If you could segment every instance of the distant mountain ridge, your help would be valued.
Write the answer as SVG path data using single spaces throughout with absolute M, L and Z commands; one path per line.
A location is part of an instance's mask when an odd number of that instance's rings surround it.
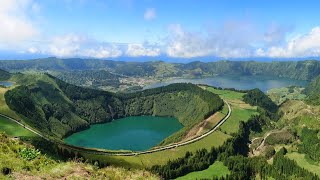
M 120 75 L 133 76 L 143 76 L 166 77 L 179 77 L 183 76 L 196 77 L 220 75 L 260 75 L 280 77 L 301 80 L 311 80 L 320 74 L 320 61 L 315 60 L 295 61 L 278 61 L 268 62 L 246 61 L 226 61 L 228 60 L 213 62 L 203 62 L 197 61 L 184 64 L 182 63 L 168 63 L 161 61 L 137 62 L 114 61 L 110 60 L 88 59 L 73 58 L 69 59 L 47 58 L 42 59 L 26 60 L 4 60 L 0 61 L 0 68 L 11 72 L 20 71 L 62 71 L 85 70 L 105 70 L 116 73 Z

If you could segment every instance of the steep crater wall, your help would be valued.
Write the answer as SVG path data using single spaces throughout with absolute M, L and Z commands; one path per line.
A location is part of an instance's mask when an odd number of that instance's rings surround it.
M 202 89 L 195 85 L 189 84 L 174 84 L 167 86 L 135 93 L 125 94 L 119 94 L 80 87 L 66 83 L 50 75 L 45 80 L 38 80 L 34 83 L 27 85 L 21 85 L 9 91 L 5 94 L 6 102 L 10 108 L 21 115 L 29 125 L 48 135 L 58 138 L 62 138 L 84 129 L 89 128 L 91 124 L 109 122 L 115 119 L 130 116 L 150 115 L 159 116 L 168 116 L 177 118 L 185 127 L 170 138 L 172 142 L 181 139 L 185 132 L 187 130 L 207 117 L 222 108 L 223 102 L 221 98 L 217 95 Z

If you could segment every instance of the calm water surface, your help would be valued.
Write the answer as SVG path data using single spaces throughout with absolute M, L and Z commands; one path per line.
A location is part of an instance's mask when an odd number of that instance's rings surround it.
M 128 117 L 116 120 L 110 123 L 92 125 L 89 129 L 76 133 L 66 138 L 65 142 L 69 144 L 83 147 L 100 148 L 114 150 L 132 150 L 137 151 L 146 150 L 160 143 L 164 139 L 169 136 L 183 127 L 177 119 L 168 117 L 139 116 L 134 116 L 132 117 Z
M 11 82 L 0 82 L 0 85 L 7 87 L 9 87 L 13 85 L 15 83 Z
M 233 88 L 241 90 L 246 90 L 255 88 L 259 88 L 261 90 L 265 92 L 270 89 L 290 86 L 292 85 L 301 86 L 305 86 L 308 82 L 309 81 L 296 80 L 285 78 L 266 77 L 258 76 L 215 76 L 217 77 L 203 78 L 199 78 L 187 79 L 189 78 L 173 79 L 168 81 L 162 82 L 157 83 L 145 86 L 144 89 L 148 89 L 167 85 L 174 83 L 182 83 L 205 84 L 218 87 L 227 88 Z

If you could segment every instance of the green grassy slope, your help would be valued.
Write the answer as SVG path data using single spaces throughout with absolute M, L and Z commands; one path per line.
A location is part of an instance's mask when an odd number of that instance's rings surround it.
M 232 114 L 228 120 L 220 127 L 221 131 L 230 134 L 238 132 L 240 121 L 242 121 L 246 122 L 252 115 L 257 114 L 257 110 L 255 106 L 251 106 L 243 101 L 243 96 L 247 94 L 245 93 L 228 90 L 222 90 L 211 87 L 208 87 L 207 90 L 217 94 L 222 98 L 228 101 L 231 106 L 232 110 Z
M 109 167 L 99 168 L 98 164 L 94 165 L 83 163 L 77 159 L 65 161 L 57 160 L 45 154 L 45 152 L 38 152 L 32 145 L 24 143 L 18 139 L 13 139 L 2 133 L 0 133 L 0 179 L 110 179 L 114 180 L 123 179 L 158 179 L 160 178 L 144 170 L 129 170 L 122 168 Z
M 187 180 L 204 179 L 211 179 L 214 177 L 220 178 L 225 176 L 230 173 L 227 167 L 223 165 L 223 163 L 219 161 L 216 161 L 215 163 L 210 166 L 209 167 L 209 168 L 202 171 L 193 172 L 181 177 L 180 177 L 175 180 Z
M 307 95 L 307 102 L 313 105 L 320 105 L 320 75 L 319 76 L 313 79 L 306 88 L 305 91 L 305 92 Z
M 0 116 L 0 132 L 4 132 L 8 135 L 13 137 L 26 136 L 35 136 L 35 134 L 34 134 L 28 130 L 27 130 L 14 122 L 6 118 Z

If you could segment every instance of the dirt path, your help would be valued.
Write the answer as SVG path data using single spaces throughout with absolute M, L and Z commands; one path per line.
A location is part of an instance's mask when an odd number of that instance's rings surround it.
M 274 133 L 279 132 L 282 130 L 273 130 L 269 131 L 266 135 L 264 135 L 263 139 L 257 148 L 255 148 L 252 152 L 253 156 L 259 155 L 260 154 L 262 149 L 263 149 L 265 145 L 265 141 L 267 137 Z M 255 139 L 259 139 L 259 138 L 255 138 L 251 140 L 252 143 Z
M 182 141 L 188 140 L 201 135 L 204 129 L 204 128 L 208 123 L 212 119 L 216 117 L 218 112 L 215 113 L 203 121 L 199 123 L 199 124 L 195 126 L 190 130 L 189 131 L 185 137 Z

